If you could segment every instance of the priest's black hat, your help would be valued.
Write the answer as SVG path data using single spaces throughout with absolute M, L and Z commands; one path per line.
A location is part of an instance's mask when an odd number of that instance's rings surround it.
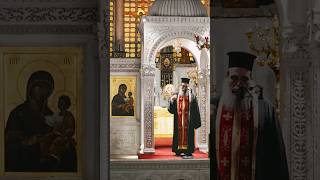
M 226 54 L 230 55 L 229 56 L 229 68 L 234 67 L 239 67 L 247 69 L 251 71 L 252 71 L 253 64 L 255 59 L 256 59 L 256 56 L 249 53 L 243 52 L 230 52 Z
M 185 83 L 189 84 L 190 79 L 188 78 L 181 78 L 181 83 Z

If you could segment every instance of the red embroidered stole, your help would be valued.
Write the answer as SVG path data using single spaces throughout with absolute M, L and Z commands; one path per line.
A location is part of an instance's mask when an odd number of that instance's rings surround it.
M 230 180 L 231 178 L 231 159 L 232 139 L 232 131 L 233 125 L 234 111 L 232 110 L 228 110 L 223 105 L 221 113 L 220 122 L 219 149 L 219 174 L 220 180 Z
M 233 109 L 228 109 L 224 106 L 222 106 L 221 111 L 220 121 L 219 144 L 218 154 L 219 160 L 219 174 L 220 180 L 253 180 L 252 175 L 252 170 L 253 140 L 253 132 L 254 126 L 253 109 L 251 105 L 250 110 L 236 113 Z
M 188 125 L 189 111 L 189 96 L 179 96 L 178 101 L 178 105 L 177 103 L 178 109 L 178 149 L 187 149 L 188 143 L 188 138 L 187 134 L 189 123 Z
M 252 162 L 253 138 L 253 130 L 254 126 L 253 115 L 253 110 L 251 107 L 250 110 L 241 113 L 241 118 L 240 141 L 239 170 L 239 180 L 252 180 Z

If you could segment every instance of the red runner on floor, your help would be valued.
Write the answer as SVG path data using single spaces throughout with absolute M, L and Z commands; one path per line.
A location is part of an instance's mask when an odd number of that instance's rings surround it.
M 155 153 L 153 154 L 138 154 L 138 158 L 141 159 L 161 159 L 176 160 L 180 160 L 183 158 L 181 157 L 175 156 L 175 153 L 173 153 L 171 147 L 156 147 Z M 201 152 L 198 150 L 196 150 L 193 154 L 194 159 L 208 159 L 208 154 L 206 153 Z
M 171 147 L 172 145 L 172 137 L 156 137 L 155 140 L 155 144 L 157 150 L 157 147 Z

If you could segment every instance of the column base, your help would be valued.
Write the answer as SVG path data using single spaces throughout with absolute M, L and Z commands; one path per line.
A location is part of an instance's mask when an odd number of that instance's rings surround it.
M 145 153 L 144 152 L 144 146 L 145 145 L 141 144 L 140 149 L 138 153 L 141 154 Z
M 154 154 L 155 152 L 155 148 L 145 148 L 143 151 L 143 153 L 150 154 Z
M 208 153 L 209 149 L 208 151 L 208 145 L 206 144 L 199 144 L 199 146 L 198 147 L 200 152 Z

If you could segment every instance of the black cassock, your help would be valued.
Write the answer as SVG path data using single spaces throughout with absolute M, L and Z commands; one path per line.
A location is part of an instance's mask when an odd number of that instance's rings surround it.
M 201 125 L 200 113 L 198 104 L 197 99 L 194 95 L 194 94 L 191 93 L 191 102 L 189 102 L 189 116 L 188 121 L 189 119 L 189 124 L 187 132 L 188 143 L 187 150 L 179 150 L 178 147 L 178 119 L 177 104 L 177 100 L 172 101 L 174 102 L 169 101 L 169 105 L 168 110 L 171 114 L 174 114 L 174 128 L 173 139 L 172 152 L 179 153 L 185 153 L 189 154 L 193 153 L 195 148 L 194 143 L 194 130 L 200 127 Z
M 289 180 L 288 168 L 284 144 L 280 125 L 276 115 L 275 108 L 264 100 L 259 98 L 258 103 L 258 119 L 258 134 L 256 148 L 255 180 Z M 215 136 L 215 132 L 216 108 L 211 115 L 210 142 L 210 174 L 211 180 L 219 180 L 218 175 L 217 163 L 216 159 Z M 218 100 L 216 99 L 211 102 L 211 106 L 217 105 Z

